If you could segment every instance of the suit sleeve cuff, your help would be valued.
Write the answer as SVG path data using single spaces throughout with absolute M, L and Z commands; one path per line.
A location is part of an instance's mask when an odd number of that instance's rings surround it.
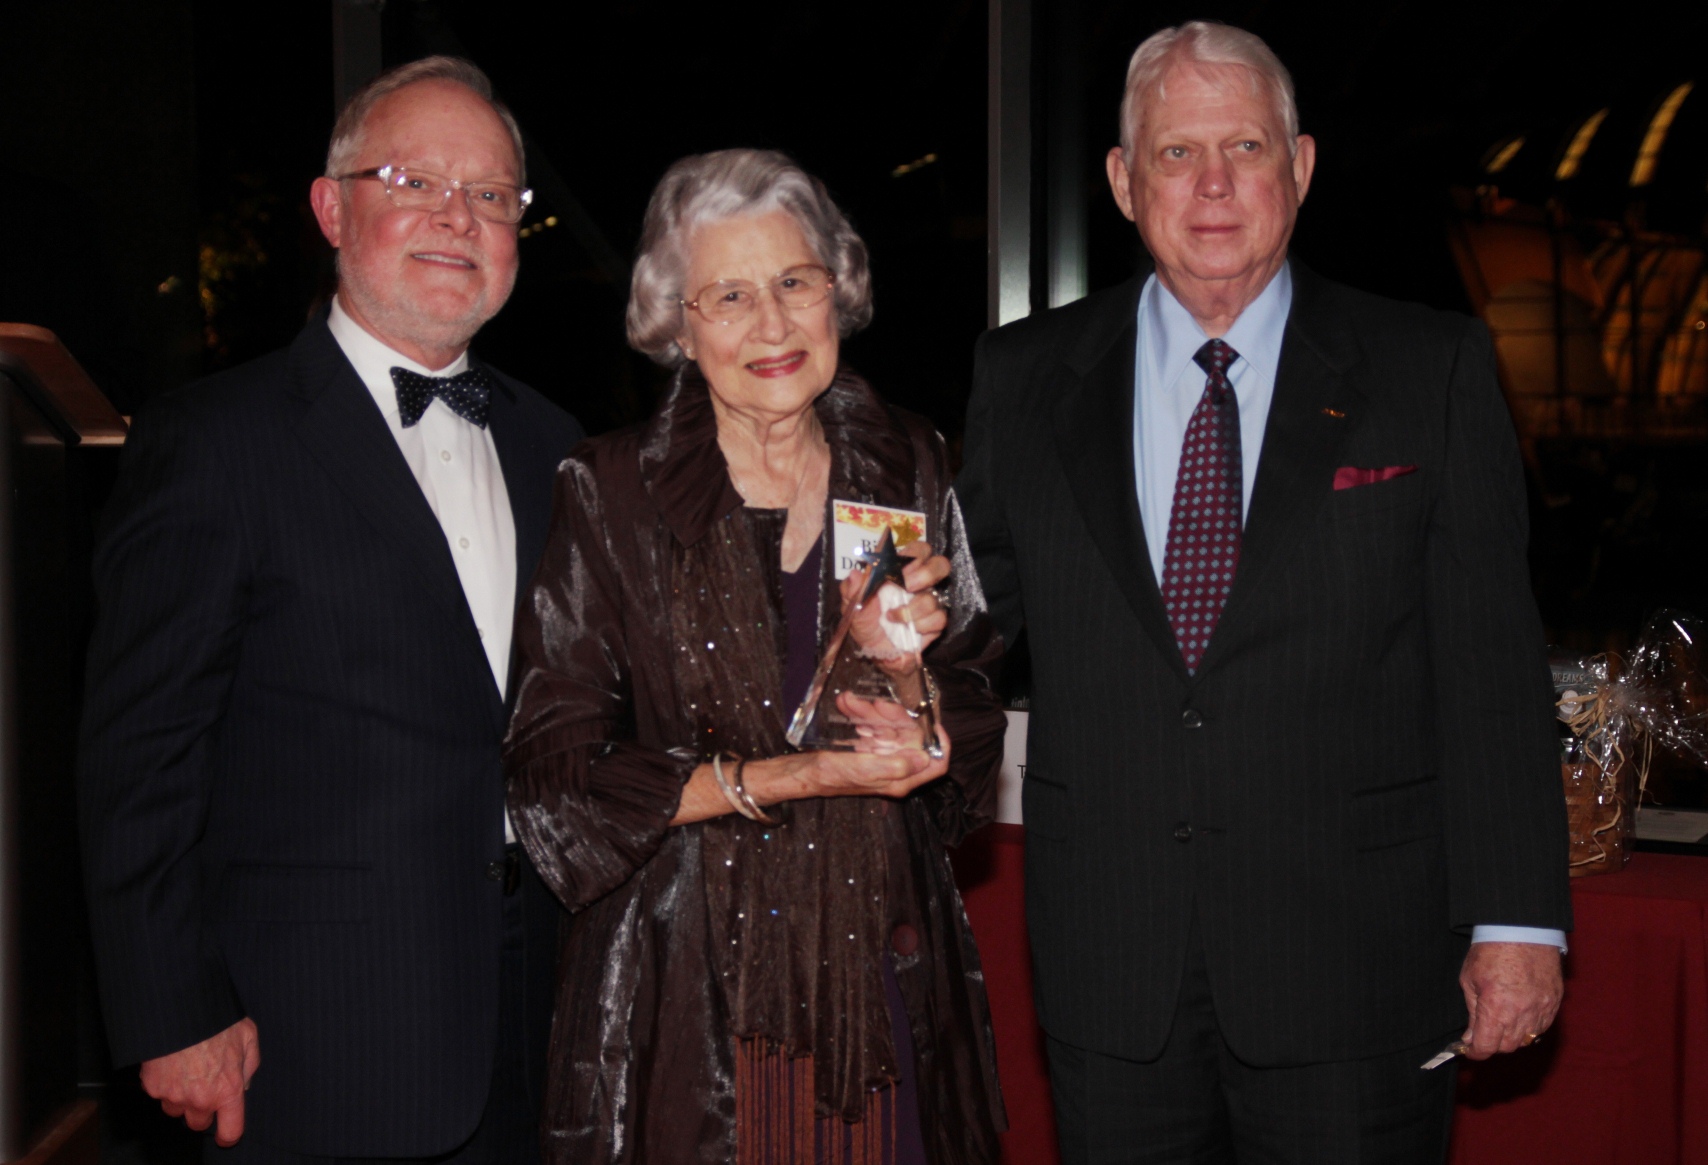
M 1566 932 L 1555 929 L 1499 925 L 1475 925 L 1472 930 L 1471 943 L 1492 942 L 1514 942 L 1556 946 L 1563 954 L 1567 952 Z

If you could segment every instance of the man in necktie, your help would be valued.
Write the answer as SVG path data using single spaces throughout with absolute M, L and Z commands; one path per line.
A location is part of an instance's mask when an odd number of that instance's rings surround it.
M 342 112 L 310 201 L 339 261 L 339 292 L 287 349 L 163 397 L 137 417 L 95 557 L 100 616 L 91 650 L 79 787 L 86 875 L 107 1031 L 116 1063 L 140 1063 L 142 1087 L 206 1136 L 210 1161 L 310 1165 L 342 1158 L 430 1159 L 455 1165 L 523 1165 L 537 1158 L 537 1100 L 551 998 L 557 907 L 512 843 L 498 750 L 505 730 L 514 606 L 542 550 L 557 463 L 582 434 L 575 421 L 536 393 L 471 356 L 468 343 L 509 297 L 517 269 L 517 225 L 528 204 L 520 131 L 483 74 L 469 62 L 439 56 L 403 66 L 372 81 Z
M 1471 320 L 1353 292 L 1288 259 L 1288 241 L 1312 175 L 1316 144 L 1300 132 L 1288 72 L 1256 36 L 1227 26 L 1195 23 L 1157 33 L 1133 54 L 1109 178 L 1120 210 L 1135 223 L 1155 267 L 1122 286 L 987 334 L 979 344 L 959 495 L 990 608 L 1011 643 L 1025 632 L 1034 672 L 1024 815 L 1027 832 L 1027 914 L 1064 1162 L 1440 1162 L 1445 1159 L 1455 1069 L 1421 1067 L 1461 1037 L 1474 1059 L 1515 1050 L 1545 1034 L 1561 998 L 1560 955 L 1570 923 L 1563 810 L 1543 636 L 1527 582 L 1525 486 L 1486 331 Z

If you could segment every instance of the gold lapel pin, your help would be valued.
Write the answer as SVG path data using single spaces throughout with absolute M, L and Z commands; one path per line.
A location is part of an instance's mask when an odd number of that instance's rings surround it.
M 1347 414 L 1343 411 L 1332 408 L 1326 407 L 1321 410 L 1323 415 L 1337 419 L 1343 419 Z

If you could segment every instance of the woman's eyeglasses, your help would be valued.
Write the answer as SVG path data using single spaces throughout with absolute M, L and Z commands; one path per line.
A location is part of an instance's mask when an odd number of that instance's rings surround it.
M 815 265 L 803 265 L 786 270 L 762 287 L 740 280 L 723 280 L 703 287 L 693 299 L 681 301 L 684 307 L 695 310 L 710 323 L 732 324 L 750 315 L 758 305 L 762 292 L 768 288 L 781 308 L 792 311 L 813 307 L 824 301 L 833 289 L 835 277 L 827 268 Z

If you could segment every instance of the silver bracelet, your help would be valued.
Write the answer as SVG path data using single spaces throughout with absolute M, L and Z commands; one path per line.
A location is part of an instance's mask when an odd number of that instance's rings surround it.
M 779 822 L 765 813 L 750 794 L 746 791 L 742 780 L 742 776 L 746 761 L 745 758 L 739 758 L 733 780 L 735 793 L 745 807 L 742 812 L 750 819 L 762 824 L 775 825 Z
M 730 805 L 737 813 L 743 816 L 751 816 L 748 812 L 724 775 L 721 762 L 722 751 L 713 754 L 711 762 L 716 783 Z

